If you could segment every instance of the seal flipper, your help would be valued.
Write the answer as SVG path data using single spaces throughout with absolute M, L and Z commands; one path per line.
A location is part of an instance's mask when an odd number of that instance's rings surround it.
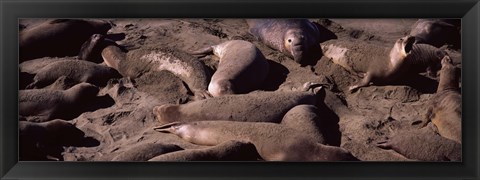
M 154 131 L 155 130 L 159 132 L 168 133 L 175 133 L 176 129 L 178 129 L 180 125 L 184 124 L 180 122 L 173 122 L 171 123 L 165 124 L 160 126 L 154 127 Z
M 213 54 L 213 50 L 214 50 L 212 46 L 211 46 L 204 48 L 194 51 L 188 53 L 198 58 L 204 57 L 208 55 Z

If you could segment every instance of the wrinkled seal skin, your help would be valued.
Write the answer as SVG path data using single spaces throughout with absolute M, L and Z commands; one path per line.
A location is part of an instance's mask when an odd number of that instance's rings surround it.
M 56 150 L 51 147 L 54 146 L 63 146 L 70 145 L 81 144 L 84 137 L 85 133 L 80 130 L 73 125 L 63 120 L 52 120 L 52 121 L 40 123 L 37 123 L 22 121 L 19 122 L 19 160 L 23 161 L 36 160 L 58 160 L 62 157 L 53 157 Z
M 421 44 L 429 44 L 436 47 L 440 47 L 447 44 L 453 46 L 453 48 L 457 49 L 461 48 L 460 19 L 419 19 L 412 27 L 410 35 L 416 37 L 416 43 Z
M 257 90 L 264 81 L 268 74 L 269 69 L 269 65 L 262 53 L 255 45 L 249 42 L 241 40 L 233 40 L 192 52 L 195 55 L 207 55 L 212 53 L 220 58 L 218 67 L 215 73 L 214 73 L 208 86 L 209 93 L 214 97 L 216 97 L 227 94 L 238 94 L 247 93 L 253 90 Z
M 273 123 L 253 122 L 212 121 L 200 121 L 198 122 L 182 123 L 176 122 L 168 124 L 155 128 L 158 131 L 163 132 L 172 133 L 191 143 L 203 145 L 217 145 L 226 141 L 237 140 L 250 142 L 255 145 L 258 153 L 264 160 L 271 161 L 341 161 L 358 160 L 345 149 L 338 147 L 322 145 L 318 143 L 309 136 L 306 136 L 302 133 L 286 126 Z
M 207 120 L 226 120 L 239 121 L 262 122 L 274 122 L 279 123 L 284 115 L 292 108 L 300 104 L 315 105 L 318 103 L 323 103 L 324 96 L 318 95 L 322 93 L 315 94 L 310 92 L 258 92 L 253 94 L 227 95 L 214 98 L 206 99 L 185 104 L 179 105 L 168 104 L 154 107 L 153 112 L 162 124 L 178 121 L 183 122 Z
M 307 59 L 312 53 L 312 51 L 320 51 L 320 33 L 316 25 L 306 19 L 247 19 L 246 21 L 249 27 L 249 32 L 259 40 L 271 48 L 275 49 L 292 58 L 298 63 L 304 64 L 311 59 Z
M 56 19 L 54 20 L 50 20 L 32 27 L 28 27 L 19 32 L 19 56 L 20 62 L 41 57 L 54 57 L 75 56 L 78 54 L 83 43 L 90 38 L 91 35 L 96 34 L 106 34 L 111 27 L 110 23 L 105 21 L 95 20 L 67 19 Z
M 65 60 L 61 61 L 54 62 L 40 69 L 37 73 L 33 79 L 35 81 L 26 88 L 42 88 L 51 84 L 61 77 L 64 76 L 75 83 L 87 82 L 97 86 L 105 86 L 108 81 L 113 78 L 120 78 L 121 76 L 115 69 L 105 66 L 86 61 L 72 60 Z
M 436 127 L 439 134 L 444 137 L 455 141 L 461 144 L 462 142 L 462 121 L 461 117 L 462 111 L 462 100 L 461 95 L 459 92 L 459 77 L 457 76 L 456 69 L 453 65 L 452 61 L 449 56 L 445 56 L 442 60 L 442 68 L 440 72 L 440 77 L 438 89 L 436 94 L 431 98 L 428 110 L 426 116 L 427 122 L 431 121 Z
M 80 83 L 66 90 L 49 90 L 43 89 L 21 90 L 19 92 L 19 115 L 25 117 L 27 121 L 31 121 L 42 122 L 54 119 L 72 119 L 81 114 L 80 110 L 93 101 L 99 91 L 98 87 L 87 83 Z

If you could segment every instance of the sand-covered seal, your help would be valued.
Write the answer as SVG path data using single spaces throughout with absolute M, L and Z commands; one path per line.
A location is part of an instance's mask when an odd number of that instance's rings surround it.
M 324 93 L 324 89 L 321 89 L 315 93 L 309 92 L 259 92 L 247 94 L 231 95 L 226 95 L 214 98 L 206 99 L 185 104 L 178 105 L 168 104 L 154 107 L 153 112 L 162 124 L 179 121 L 184 122 L 206 120 L 225 120 L 240 121 L 263 122 L 274 122 L 279 123 L 287 112 L 292 108 L 301 104 L 314 105 L 318 103 L 323 103 Z
M 82 113 L 81 110 L 95 99 L 99 91 L 98 87 L 88 83 L 80 83 L 66 90 L 49 90 L 43 89 L 21 90 L 19 92 L 19 115 L 29 121 L 42 122 L 54 119 L 73 119 Z
M 226 94 L 237 94 L 246 93 L 258 89 L 268 75 L 269 65 L 267 61 L 259 49 L 253 44 L 247 41 L 239 40 L 232 40 L 220 44 L 195 51 L 191 54 L 205 56 L 203 55 L 213 54 L 219 57 L 219 62 L 218 67 L 212 77 L 208 87 L 208 90 L 213 97 L 217 97 Z
M 255 147 L 252 143 L 233 140 L 231 141 L 227 141 L 215 146 L 199 149 L 189 149 L 163 154 L 153 158 L 147 161 L 252 161 L 260 159 Z
M 23 29 L 19 34 L 19 56 L 20 62 L 41 57 L 52 57 L 75 56 L 78 54 L 82 44 L 94 34 L 106 34 L 107 32 L 112 26 L 109 22 L 100 20 L 67 19 L 54 19 Z
M 363 79 L 359 82 L 349 87 L 349 91 L 354 91 L 362 87 L 368 86 L 371 82 L 379 85 L 391 83 L 395 81 L 418 73 L 427 71 L 432 76 L 436 75 L 436 71 L 440 69 L 441 65 L 440 61 L 445 56 L 446 52 L 433 46 L 425 44 L 415 44 L 415 37 L 411 36 L 405 36 L 396 41 L 392 48 L 388 49 L 380 46 L 357 46 L 355 43 L 339 41 L 329 41 L 322 45 L 323 54 L 337 64 L 350 71 L 357 72 L 361 72 L 365 73 Z
M 452 65 L 452 61 L 449 56 L 445 56 L 442 60 L 442 68 L 440 72 L 440 76 L 439 85 L 436 93 L 431 99 L 429 103 L 429 107 L 426 116 L 427 121 L 425 122 L 431 121 L 435 125 L 437 129 L 439 134 L 444 137 L 455 141 L 461 144 L 462 142 L 462 100 L 461 95 L 459 91 L 459 78 L 456 72 L 456 67 Z
M 324 134 L 320 126 L 325 119 L 320 115 L 318 113 L 319 111 L 316 106 L 312 105 L 298 105 L 289 110 L 284 116 L 280 124 L 284 125 L 303 133 L 305 135 L 311 136 L 312 139 L 317 141 L 318 143 L 325 144 L 325 139 Z
M 114 161 L 146 161 L 162 154 L 168 153 L 176 151 L 183 150 L 182 148 L 176 145 L 171 144 L 155 143 L 145 143 L 143 144 L 137 145 L 126 151 L 116 156 L 111 160 Z
M 440 47 L 446 45 L 451 45 L 458 50 L 461 46 L 461 26 L 460 28 L 461 20 L 459 19 L 419 19 L 412 27 L 410 35 L 416 37 L 416 43 L 420 43 L 429 44 L 436 47 Z
M 271 48 L 275 49 L 292 58 L 298 63 L 304 64 L 311 60 L 308 58 L 316 51 L 320 51 L 320 33 L 316 25 L 306 19 L 247 19 L 246 21 L 249 27 L 249 32 L 259 40 Z
M 35 81 L 26 88 L 42 88 L 49 85 L 54 82 L 60 77 L 64 76 L 73 82 L 76 83 L 86 82 L 98 86 L 105 86 L 108 81 L 113 78 L 119 78 L 122 76 L 114 69 L 103 65 L 99 65 L 92 62 L 87 61 L 73 60 L 65 60 L 51 63 L 44 67 L 39 70 L 33 79 Z
M 72 145 L 81 144 L 84 139 L 85 133 L 71 124 L 66 121 L 62 120 L 52 120 L 52 121 L 40 123 L 37 123 L 22 121 L 19 122 L 19 160 L 59 160 L 60 157 L 56 157 L 57 151 L 54 147 L 65 145 Z
M 339 161 L 358 160 L 345 149 L 339 147 L 323 145 L 317 142 L 309 136 L 304 135 L 302 132 L 295 130 L 286 126 L 273 123 L 255 122 L 210 121 L 200 121 L 187 123 L 175 122 L 154 128 L 161 132 L 173 133 L 187 141 L 195 144 L 206 145 L 217 145 L 226 141 L 237 140 L 250 142 L 255 145 L 258 153 L 264 160 L 271 161 Z

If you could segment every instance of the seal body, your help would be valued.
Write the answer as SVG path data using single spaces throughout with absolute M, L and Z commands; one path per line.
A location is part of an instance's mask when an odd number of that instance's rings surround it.
M 157 118 L 162 124 L 177 121 L 183 122 L 207 120 L 222 120 L 243 121 L 266 122 L 280 122 L 285 114 L 292 108 L 300 104 L 306 104 L 313 105 L 324 100 L 315 94 L 308 92 L 259 92 L 255 93 L 234 95 L 228 95 L 202 100 L 180 105 L 176 105 L 168 104 L 154 107 L 153 111 Z
M 208 90 L 212 96 L 217 97 L 226 94 L 235 94 L 246 93 L 258 89 L 268 75 L 269 65 L 265 58 L 258 48 L 250 42 L 239 40 L 232 40 L 194 52 L 192 54 L 200 55 L 204 55 L 212 53 L 220 58 L 218 67 L 215 73 L 214 73 L 208 86 Z
M 162 154 L 168 153 L 176 151 L 183 150 L 182 148 L 176 145 L 169 144 L 155 143 L 145 143 L 136 146 L 116 156 L 111 160 L 114 161 L 146 161 L 154 157 L 158 156 Z
M 96 97 L 99 90 L 96 86 L 86 83 L 80 83 L 66 90 L 47 90 L 43 89 L 23 90 L 19 90 L 19 115 L 25 117 L 29 121 L 33 121 L 42 122 L 54 119 L 72 119 L 81 114 L 80 110 L 89 103 Z
M 249 32 L 259 40 L 271 48 L 275 49 L 292 58 L 298 63 L 303 64 L 308 60 L 309 55 L 313 53 L 312 51 L 320 51 L 320 34 L 316 25 L 306 19 L 247 19 L 246 21 L 249 27 Z
M 461 46 L 460 21 L 460 19 L 419 19 L 412 27 L 410 35 L 416 37 L 416 43 L 423 44 L 429 44 L 436 47 L 440 47 L 447 44 L 451 45 L 455 48 L 460 48 Z
M 69 19 L 56 19 L 54 20 L 50 20 L 32 27 L 28 27 L 19 33 L 19 56 L 20 62 L 41 57 L 54 57 L 73 56 L 77 55 L 83 43 L 93 34 L 106 34 L 111 27 L 110 23 L 105 21 L 95 20 Z
M 200 122 L 178 123 L 178 122 L 164 125 L 155 129 L 161 132 L 167 132 L 175 134 L 185 140 L 195 144 L 208 145 L 216 145 L 226 141 L 237 140 L 250 142 L 255 145 L 258 153 L 264 160 L 271 161 L 331 161 L 352 160 L 356 160 L 348 151 L 338 147 L 322 145 L 316 142 L 312 139 L 293 129 L 285 126 L 273 123 L 253 122 L 212 121 L 198 121 Z
M 459 77 L 457 76 L 456 69 L 453 65 L 451 59 L 446 55 L 442 60 L 442 68 L 440 72 L 440 80 L 438 88 L 436 94 L 431 98 L 429 108 L 426 115 L 427 121 L 425 122 L 431 121 L 435 125 L 437 129 L 439 134 L 444 137 L 455 141 L 461 144 L 462 142 L 462 128 L 461 130 L 462 123 L 461 116 L 462 112 L 461 101 L 462 103 L 461 95 L 458 90 L 459 86 Z
M 122 76 L 114 69 L 103 65 L 99 65 L 88 61 L 72 60 L 66 60 L 62 61 L 54 62 L 40 69 L 37 73 L 33 79 L 35 81 L 26 88 L 41 88 L 51 84 L 61 77 L 64 76 L 75 83 L 87 82 L 97 86 L 105 86 L 108 81 L 113 78 L 119 78 Z

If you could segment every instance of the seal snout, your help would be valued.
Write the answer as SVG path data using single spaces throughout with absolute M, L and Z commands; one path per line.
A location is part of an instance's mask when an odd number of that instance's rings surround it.
M 407 36 L 401 39 L 402 40 L 404 41 L 404 50 L 406 54 L 410 53 L 410 52 L 413 48 L 414 43 L 415 45 L 416 39 L 414 36 Z

